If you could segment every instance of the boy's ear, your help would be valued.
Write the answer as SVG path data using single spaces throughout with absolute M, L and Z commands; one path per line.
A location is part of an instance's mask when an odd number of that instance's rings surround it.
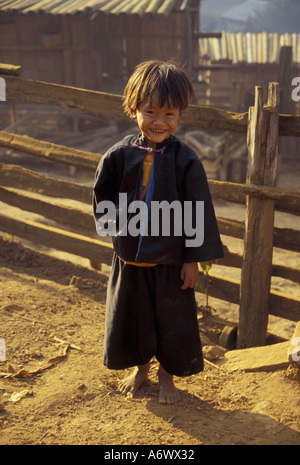
M 180 121 L 184 112 L 184 110 L 181 110 L 179 113 L 179 115 L 177 123 L 178 125 Z
M 131 115 L 131 117 L 135 119 L 136 117 L 136 110 L 134 110 L 128 105 L 129 110 Z

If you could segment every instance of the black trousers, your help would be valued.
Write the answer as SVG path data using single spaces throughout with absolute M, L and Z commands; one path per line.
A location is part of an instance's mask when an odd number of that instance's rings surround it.
M 203 358 L 197 318 L 197 313 L 194 290 L 190 288 L 184 290 L 180 289 L 182 282 L 180 276 L 181 266 L 157 265 L 153 267 L 142 267 L 126 264 L 115 254 L 113 259 L 107 294 L 104 351 L 103 359 L 104 365 L 111 369 L 121 369 L 148 363 L 154 356 L 168 373 L 177 376 L 188 376 L 203 371 Z

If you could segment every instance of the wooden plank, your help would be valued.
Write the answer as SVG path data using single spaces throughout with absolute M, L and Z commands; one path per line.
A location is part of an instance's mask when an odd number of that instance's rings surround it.
M 26 136 L 0 131 L 0 146 L 30 154 L 35 156 L 53 161 L 71 165 L 91 170 L 95 170 L 101 157 L 100 155 L 95 154 L 44 141 L 42 141 Z
M 280 109 L 283 114 L 288 114 L 292 113 L 293 103 L 291 97 L 291 84 L 293 76 L 292 73 L 292 46 L 282 46 L 280 50 L 279 65 L 279 80 L 281 96 L 280 103 Z
M 247 128 L 248 114 L 247 113 L 237 113 L 204 106 L 189 105 L 188 110 L 183 115 L 181 121 L 182 124 L 187 126 L 212 130 L 217 129 L 224 130 L 228 130 L 239 133 L 246 133 Z
M 296 322 L 300 320 L 300 299 L 296 297 L 290 297 L 283 293 L 273 290 L 272 290 L 270 294 L 270 314 L 286 319 Z
M 11 52 L 11 50 L 17 50 L 18 46 L 18 35 L 17 31 L 19 25 L 14 17 L 1 14 L 1 20 L 0 37 L 0 41 L 1 47 L 9 48 Z M 2 58 L 2 62 L 12 64 L 12 60 L 6 62 Z
M 32 15 L 16 15 L 17 30 L 18 46 L 24 49 L 25 47 L 29 51 L 31 47 L 35 47 L 40 37 L 39 29 L 45 27 L 45 22 L 42 26 L 40 22 L 41 18 L 40 16 L 39 26 Z
M 300 251 L 300 232 L 286 229 L 279 230 L 279 228 L 274 228 L 274 237 L 273 246 L 299 253 Z M 217 219 L 220 234 L 241 239 L 244 237 L 244 223 L 237 220 L 218 218 Z M 283 265 L 273 264 L 272 267 L 272 276 L 280 277 L 300 284 L 300 270 L 293 267 L 288 267 Z M 232 253 L 225 253 L 225 257 L 217 264 L 224 266 L 229 266 L 241 268 L 243 260 L 242 256 Z M 289 233 L 295 233 L 295 235 L 287 237 Z
M 225 278 L 215 273 L 211 272 L 209 274 L 210 279 L 208 291 L 209 296 L 239 305 L 240 301 L 240 281 L 230 278 L 225 279 Z M 300 299 L 296 297 L 291 297 L 283 293 L 272 290 L 270 293 L 270 314 L 296 322 L 300 320 Z M 195 287 L 196 292 L 204 293 L 205 292 L 200 280 Z
M 235 304 L 239 305 L 239 296 L 240 282 L 236 280 L 229 278 L 225 279 L 215 273 L 211 272 L 209 274 L 209 280 L 208 295 L 211 297 L 226 301 Z M 203 287 L 201 280 L 199 280 L 195 287 L 196 292 L 205 293 L 205 289 Z
M 294 214 L 300 213 L 300 191 L 288 189 L 280 189 L 269 186 L 264 186 L 244 185 L 243 190 L 246 195 L 260 199 L 266 199 L 274 201 L 275 209 L 283 212 L 296 213 Z
M 165 32 L 169 31 L 171 37 L 166 40 L 159 38 L 160 46 L 161 50 L 161 41 L 164 40 L 164 44 L 168 44 L 168 47 L 164 48 L 164 53 L 167 54 L 166 59 L 170 59 L 168 58 L 171 57 L 178 63 L 185 63 L 186 70 L 191 70 L 192 62 L 192 56 L 187 45 L 192 39 L 192 27 L 191 23 L 187 23 L 188 27 L 185 28 L 184 22 L 180 21 L 187 18 L 187 12 L 183 14 L 178 12 L 173 12 L 167 17 L 159 17 L 160 20 L 161 30 Z
M 123 40 L 127 33 L 122 34 L 122 30 L 119 29 L 122 27 L 122 17 L 114 15 L 108 15 L 107 18 L 108 23 L 107 36 L 105 40 L 105 47 L 108 57 L 113 57 L 113 59 L 109 59 L 107 63 L 107 67 L 106 71 L 110 77 L 123 77 Z
M 6 80 L 7 92 L 7 101 L 12 100 L 23 102 L 45 103 L 54 104 L 66 109 L 97 117 L 102 117 L 119 121 L 128 121 L 128 117 L 124 113 L 122 109 L 122 97 L 118 95 L 110 94 L 102 92 L 88 90 L 62 85 L 7 76 Z M 246 133 L 248 113 L 240 114 L 212 108 L 190 105 L 188 111 L 184 113 L 182 120 L 182 124 L 198 128 L 231 130 L 237 132 Z
M 300 269 L 298 269 L 293 267 L 289 267 L 282 265 L 273 264 L 272 269 L 272 276 L 280 277 L 294 282 L 300 284 Z
M 75 87 L 66 86 L 38 81 L 7 76 L 6 78 L 7 92 L 7 101 L 12 100 L 22 102 L 26 102 L 54 104 L 82 114 L 86 114 L 98 117 L 102 117 L 119 121 L 128 121 L 128 117 L 122 112 L 122 100 L 121 96 L 101 92 L 82 89 Z
M 73 206 L 59 205 L 48 199 L 37 198 L 27 193 L 23 193 L 17 192 L 11 189 L 0 187 L 0 201 L 28 212 L 43 216 L 47 219 L 55 222 L 72 231 L 91 237 L 97 234 L 91 206 L 91 212 L 89 213 Z
M 69 16 L 62 15 L 61 19 L 62 35 L 63 48 L 62 52 L 63 58 L 63 64 L 62 69 L 63 67 L 64 81 L 64 85 L 72 85 L 74 77 L 73 64 L 73 56 L 74 52 L 72 49 L 72 25 L 73 23 Z
M 141 19 L 136 15 L 132 15 L 121 19 L 123 19 L 122 25 L 124 33 L 124 37 L 126 37 L 126 69 L 127 75 L 131 74 L 134 68 L 141 62 L 148 58 L 150 58 L 147 54 L 147 43 L 151 43 L 151 40 L 147 40 L 147 27 L 149 20 L 148 16 Z M 156 21 L 152 19 L 154 26 L 156 25 Z M 153 37 L 154 35 L 154 31 L 152 31 Z
M 241 275 L 239 322 L 237 347 L 242 348 L 265 345 L 266 341 L 267 328 L 270 303 L 270 294 L 272 263 L 274 216 L 274 201 L 248 197 L 246 208 L 245 235 L 244 257 Z M 263 91 L 261 87 L 256 86 L 255 105 L 249 109 L 249 122 L 247 142 L 248 146 L 248 164 L 247 183 L 272 186 L 275 181 L 277 166 L 278 136 L 278 122 L 279 86 L 275 84 L 269 87 L 268 103 L 271 110 L 263 107 Z
M 21 66 L 6 64 L 0 63 L 0 74 L 4 75 L 19 76 L 21 75 Z
M 300 284 L 300 269 L 295 268 L 276 264 L 272 264 L 272 276 L 281 277 L 281 278 L 289 280 L 298 284 Z M 242 255 L 228 251 L 226 251 L 224 257 L 216 263 L 217 265 L 226 266 L 236 268 L 241 268 L 243 263 L 243 259 Z
M 109 243 L 66 231 L 53 227 L 44 225 L 30 221 L 21 221 L 17 219 L 0 215 L 0 230 L 7 233 L 17 236 L 30 241 L 36 244 L 40 244 L 58 250 L 73 254 L 94 261 L 110 265 L 112 260 L 113 252 L 112 244 Z
M 222 235 L 229 236 L 241 239 L 244 239 L 244 234 L 245 226 L 244 221 L 240 221 L 235 219 L 219 217 L 217 217 L 217 221 L 220 234 Z
M 48 103 L 57 105 L 63 108 L 84 114 L 119 121 L 128 121 L 128 117 L 122 112 L 122 97 L 118 95 L 110 94 L 102 92 L 82 89 L 39 81 L 34 81 L 18 77 L 6 76 L 7 96 L 7 100 L 13 100 L 21 102 Z M 180 123 L 187 126 L 206 129 L 221 130 L 228 130 L 239 133 L 246 133 L 247 129 L 248 113 L 237 113 L 205 106 L 189 105 L 188 111 L 185 112 Z M 300 116 L 288 115 L 280 115 L 279 122 L 279 134 L 282 135 L 300 136 Z
M 274 227 L 273 245 L 276 247 L 295 252 L 300 253 L 300 231 L 287 228 L 282 228 Z M 240 221 L 235 219 L 227 218 L 217 217 L 218 225 L 220 233 L 223 235 L 234 237 L 241 239 L 245 238 L 244 237 L 245 225 L 244 221 Z
M 10 165 L 0 164 L 0 185 L 3 186 L 26 190 L 38 193 L 52 197 L 58 197 L 71 199 L 86 203 L 91 204 L 92 200 L 92 187 L 74 183 L 49 177 L 21 167 Z
M 85 18 L 80 14 L 72 17 L 72 20 L 69 19 L 70 23 L 70 27 L 72 46 L 72 56 L 73 54 L 72 67 L 73 71 L 72 84 L 73 85 L 80 88 L 90 88 L 88 84 L 89 77 L 93 74 L 93 67 L 91 62 L 88 62 L 90 52 L 90 48 L 88 42 L 88 28 L 90 28 L 86 18 Z
M 300 231 L 287 228 L 279 228 L 275 227 L 274 230 L 273 243 L 274 247 L 276 247 L 284 249 L 284 250 L 288 250 L 299 253 L 300 251 Z
M 268 199 L 274 201 L 275 209 L 279 211 L 285 212 L 298 215 L 300 214 L 300 191 L 288 189 L 281 189 L 268 186 L 260 186 L 219 181 L 208 179 L 211 194 L 214 199 L 219 198 L 241 204 L 246 204 L 246 196 L 255 197 L 259 199 Z

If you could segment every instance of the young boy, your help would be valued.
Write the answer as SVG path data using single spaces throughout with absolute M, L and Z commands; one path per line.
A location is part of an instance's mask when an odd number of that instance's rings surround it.
M 128 115 L 136 121 L 141 132 L 138 136 L 128 136 L 111 148 L 101 159 L 96 173 L 94 189 L 94 213 L 99 235 L 111 232 L 115 252 L 107 290 L 106 319 L 103 362 L 108 368 L 117 370 L 135 366 L 133 373 L 118 384 L 122 394 L 135 393 L 147 378 L 151 359 L 155 356 L 160 364 L 158 371 L 160 403 L 176 403 L 181 397 L 173 382 L 173 376 L 187 376 L 203 371 L 203 361 L 194 291 L 198 278 L 198 262 L 222 258 L 223 251 L 204 168 L 197 155 L 173 134 L 190 99 L 194 95 L 191 81 L 185 72 L 175 64 L 158 61 L 148 61 L 137 66 L 129 80 L 124 92 L 124 108 Z M 115 214 L 106 214 L 111 205 L 115 206 Z

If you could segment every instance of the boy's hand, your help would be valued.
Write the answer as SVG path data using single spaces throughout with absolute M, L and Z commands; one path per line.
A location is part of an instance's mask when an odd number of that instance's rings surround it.
M 194 262 L 192 263 L 184 263 L 181 270 L 181 278 L 184 282 L 184 283 L 181 287 L 181 289 L 187 289 L 188 287 L 193 288 L 196 284 L 198 280 L 199 276 L 198 262 Z

